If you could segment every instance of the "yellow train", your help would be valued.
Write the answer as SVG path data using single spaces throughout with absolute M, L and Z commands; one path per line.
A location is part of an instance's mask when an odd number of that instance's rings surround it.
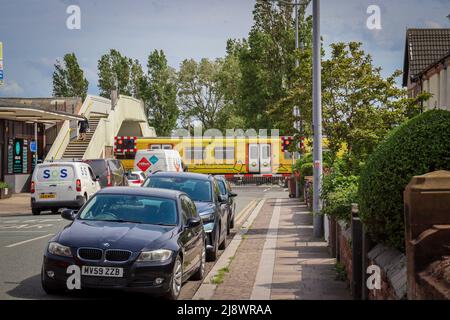
M 177 150 L 180 154 L 184 163 L 187 167 L 187 171 L 199 173 L 218 174 L 229 176 L 236 176 L 243 175 L 247 176 L 276 177 L 288 176 L 291 174 L 293 161 L 291 152 L 287 151 L 287 147 L 293 141 L 292 137 L 228 137 L 224 138 L 210 137 L 197 138 L 193 137 L 158 137 L 154 138 L 128 137 L 116 137 L 114 151 L 116 158 L 121 160 L 127 170 L 133 169 L 135 155 L 137 150 L 150 149 L 170 149 Z

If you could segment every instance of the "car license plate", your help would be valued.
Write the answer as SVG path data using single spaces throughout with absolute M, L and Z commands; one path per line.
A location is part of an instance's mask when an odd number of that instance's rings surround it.
M 53 199 L 57 196 L 54 194 L 40 194 L 40 198 L 43 199 Z
M 107 277 L 123 277 L 123 268 L 109 267 L 86 266 L 85 266 L 83 266 L 82 269 L 82 275 L 86 276 Z

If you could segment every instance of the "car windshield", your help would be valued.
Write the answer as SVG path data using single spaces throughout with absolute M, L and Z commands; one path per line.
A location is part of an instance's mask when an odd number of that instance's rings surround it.
M 211 182 L 207 180 L 203 180 L 183 177 L 160 177 L 154 176 L 148 178 L 144 185 L 146 187 L 155 188 L 170 189 L 185 192 L 193 201 L 212 202 L 211 186 Z
M 125 222 L 160 225 L 176 225 L 178 220 L 176 201 L 171 199 L 136 195 L 110 194 L 98 194 L 85 206 L 79 216 L 81 220 L 102 221 Z

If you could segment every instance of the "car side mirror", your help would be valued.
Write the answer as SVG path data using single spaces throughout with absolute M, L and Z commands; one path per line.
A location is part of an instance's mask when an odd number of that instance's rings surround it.
M 187 222 L 187 227 L 189 228 L 193 228 L 197 227 L 201 225 L 202 221 L 200 217 L 191 217 L 193 218 L 189 218 Z
M 219 195 L 219 202 L 221 203 L 225 203 L 229 200 L 228 199 L 227 195 Z
M 77 216 L 77 211 L 75 211 L 71 209 L 66 209 L 62 211 L 61 216 L 63 219 L 71 221 L 75 220 L 76 214 Z
M 236 197 L 238 196 L 236 193 L 232 192 L 229 194 L 229 197 L 233 197 L 231 198 Z
M 96 177 L 95 181 L 99 181 L 100 180 L 100 176 L 96 176 Z

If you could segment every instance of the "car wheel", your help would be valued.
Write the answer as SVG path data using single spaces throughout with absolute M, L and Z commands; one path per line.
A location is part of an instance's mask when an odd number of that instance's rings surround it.
M 32 214 L 35 215 L 40 215 L 41 211 L 40 209 L 32 209 Z
M 64 287 L 53 284 L 49 284 L 48 282 L 49 281 L 45 279 L 44 275 L 44 271 L 42 268 L 41 273 L 41 283 L 42 287 L 46 294 L 51 295 L 59 295 L 64 293 L 65 291 Z
M 192 275 L 191 279 L 194 280 L 199 281 L 197 280 L 202 280 L 204 276 L 206 263 L 206 246 L 204 245 L 202 249 L 201 256 L 201 262 L 199 267 L 197 271 Z
M 230 227 L 232 230 L 235 226 L 235 220 L 234 215 L 230 223 Z
M 222 242 L 219 245 L 219 250 L 224 250 L 226 247 L 226 243 L 227 237 L 226 234 L 223 238 Z M 228 217 L 227 219 L 227 227 L 228 225 Z M 221 233 L 220 231 L 219 234 L 219 238 L 221 234 Z
M 230 235 L 231 231 L 231 224 L 230 215 L 228 215 L 227 222 L 227 235 Z
M 218 249 L 219 234 L 216 233 L 213 240 L 214 241 L 213 245 L 213 249 L 212 250 L 207 252 L 207 254 L 206 258 L 208 262 L 211 262 L 216 260 L 217 259 Z
M 174 264 L 173 274 L 170 283 L 169 287 L 170 287 L 169 291 L 165 296 L 167 299 L 172 300 L 177 300 L 179 296 L 181 289 L 182 284 L 183 270 L 181 258 L 178 255 L 177 257 Z

